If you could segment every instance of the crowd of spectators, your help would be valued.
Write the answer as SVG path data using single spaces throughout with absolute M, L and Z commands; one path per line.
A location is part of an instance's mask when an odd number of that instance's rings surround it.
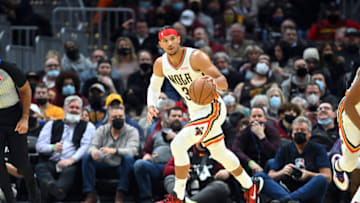
M 27 77 L 33 92 L 28 135 L 36 143 L 28 148 L 39 153 L 38 163 L 34 166 L 43 194 L 43 200 L 58 201 L 66 199 L 75 180 L 75 173 L 82 174 L 82 190 L 85 203 L 97 202 L 98 197 L 96 191 L 99 175 L 118 180 L 114 194 L 115 202 L 122 203 L 131 194 L 139 203 L 151 202 L 165 193 L 170 193 L 175 181 L 174 172 L 174 163 L 169 146 L 172 139 L 188 120 L 187 106 L 168 81 L 164 83 L 157 107 L 160 113 L 151 126 L 146 121 L 146 97 L 154 60 L 164 53 L 158 45 L 156 31 L 164 25 L 172 25 L 181 37 L 181 45 L 198 48 L 206 53 L 230 84 L 228 90 L 220 92 L 227 107 L 227 118 L 223 126 L 227 147 L 236 153 L 248 173 L 265 178 L 265 184 L 261 196 L 264 201 L 284 202 L 292 200 L 303 202 L 349 202 L 350 196 L 349 191 L 339 191 L 331 181 L 330 158 L 332 153 L 339 150 L 339 136 L 336 117 L 337 106 L 360 65 L 360 23 L 342 18 L 340 4 L 325 0 L 320 1 L 202 0 L 147 0 L 133 1 L 99 0 L 97 7 L 132 7 L 138 17 L 122 23 L 122 29 L 113 31 L 114 50 L 110 56 L 105 50 L 96 49 L 89 56 L 83 55 L 76 41 L 64 42 L 64 56 L 60 55 L 59 50 L 52 50 L 47 53 L 42 70 L 38 72 L 28 72 Z M 188 150 L 192 165 L 189 178 L 186 197 L 200 203 L 231 201 L 242 202 L 241 187 L 222 166 L 212 159 L 207 150 L 199 144 Z M 8 11 L 10 20 L 18 8 L 9 3 L 4 11 Z M 133 22 L 136 26 L 133 34 L 130 29 Z

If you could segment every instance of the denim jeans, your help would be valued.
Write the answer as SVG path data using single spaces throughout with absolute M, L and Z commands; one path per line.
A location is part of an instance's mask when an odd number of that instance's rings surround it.
M 151 180 L 161 180 L 163 177 L 163 169 L 165 165 L 166 164 L 154 163 L 150 162 L 152 161 L 147 161 L 140 159 L 135 162 L 134 167 L 134 173 L 138 188 L 140 193 L 139 196 L 141 200 L 142 203 L 149 202 L 151 202 L 152 194 L 152 184 Z
M 132 165 L 133 167 L 134 160 L 132 156 L 128 155 L 123 156 L 122 159 L 121 164 L 118 166 L 110 166 L 103 162 L 98 162 L 92 159 L 91 155 L 89 154 L 88 154 L 83 157 L 82 162 L 83 187 L 83 192 L 87 193 L 90 192 L 94 192 L 95 190 L 96 176 L 96 171 L 99 170 L 106 171 L 107 174 L 116 174 L 116 176 L 115 177 L 119 179 L 119 182 L 117 186 L 117 190 L 120 190 L 126 192 L 128 191 L 128 186 L 129 184 L 128 177 L 131 171 Z
M 271 198 L 279 200 L 287 198 L 295 200 L 299 200 L 302 202 L 316 202 L 320 203 L 324 201 L 328 186 L 328 183 L 326 179 L 323 175 L 318 175 L 312 178 L 304 185 L 293 192 L 289 193 L 277 182 L 270 177 L 264 172 L 256 173 L 255 176 L 264 178 L 264 184 L 263 188 L 261 192 L 265 194 Z

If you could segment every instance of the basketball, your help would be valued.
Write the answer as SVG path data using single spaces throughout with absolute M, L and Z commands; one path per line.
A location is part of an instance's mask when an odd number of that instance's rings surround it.
M 192 101 L 197 104 L 200 105 L 205 105 L 211 103 L 216 97 L 216 86 L 214 85 L 204 77 L 199 77 L 201 78 L 198 78 L 191 83 L 189 90 L 189 95 Z

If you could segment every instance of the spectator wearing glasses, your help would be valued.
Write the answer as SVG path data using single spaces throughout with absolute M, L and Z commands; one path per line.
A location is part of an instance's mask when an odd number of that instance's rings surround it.
M 56 90 L 55 85 L 56 79 L 59 75 L 62 68 L 61 67 L 61 56 L 59 52 L 52 50 L 50 50 L 45 57 L 44 67 L 43 71 L 40 72 L 43 72 L 38 74 L 43 75 L 40 79 L 39 83 L 44 83 L 49 89 L 49 100 L 52 101 L 55 99 L 56 95 Z M 35 99 L 31 102 L 36 103 Z
M 336 114 L 336 109 L 334 109 L 331 103 L 327 102 L 321 102 L 318 108 L 317 109 L 317 122 L 314 126 L 312 132 L 311 141 L 314 142 L 321 144 L 325 147 L 327 151 L 331 151 L 330 150 L 338 138 L 339 138 L 338 127 L 337 123 L 335 122 Z
M 226 78 L 228 82 L 229 86 L 228 88 L 231 90 L 234 89 L 237 84 L 243 81 L 243 78 L 241 74 L 232 68 L 231 63 L 231 59 L 228 54 L 227 54 L 224 52 L 217 52 L 213 57 L 214 63 L 215 65 L 219 70 Z

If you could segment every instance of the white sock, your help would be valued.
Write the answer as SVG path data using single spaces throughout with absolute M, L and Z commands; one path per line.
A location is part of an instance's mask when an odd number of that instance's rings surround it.
M 185 192 L 186 185 L 187 179 L 181 179 L 175 178 L 175 182 L 174 191 L 176 194 L 178 199 L 183 200 L 184 200 Z
M 359 203 L 360 201 L 360 187 L 358 187 L 358 188 L 352 199 L 351 203 Z
M 335 164 L 335 169 L 340 172 L 344 171 L 341 169 L 340 169 L 339 165 L 340 163 L 339 158 L 337 161 L 336 159 L 334 166 Z
M 235 177 L 236 180 L 240 183 L 243 188 L 247 189 L 251 188 L 253 184 L 252 180 L 249 175 L 248 175 L 244 169 L 243 169 L 242 173 L 238 176 Z

